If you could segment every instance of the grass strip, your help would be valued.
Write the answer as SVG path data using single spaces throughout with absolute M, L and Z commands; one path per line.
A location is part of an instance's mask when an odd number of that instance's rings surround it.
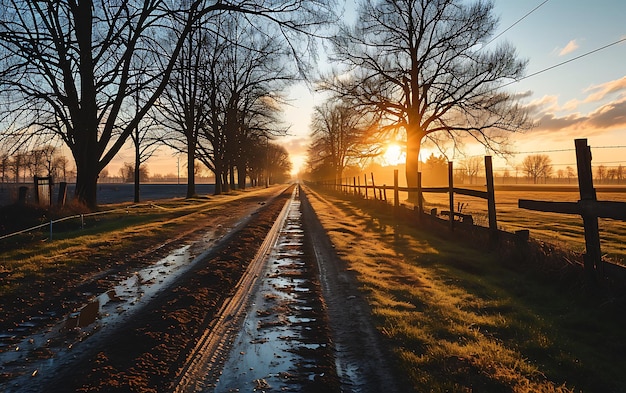
M 369 300 L 380 332 L 385 335 L 412 382 L 414 391 L 451 392 L 615 392 L 626 386 L 626 340 L 623 331 L 624 321 L 623 300 L 589 296 L 586 292 L 568 289 L 522 266 L 512 264 L 497 255 L 436 236 L 426 228 L 417 228 L 401 222 L 388 211 L 373 210 L 370 203 L 307 189 L 310 200 L 338 253 L 358 275 L 361 287 Z

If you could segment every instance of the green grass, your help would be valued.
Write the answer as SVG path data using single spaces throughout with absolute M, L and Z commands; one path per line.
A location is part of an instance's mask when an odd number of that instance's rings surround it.
M 358 275 L 360 283 L 370 302 L 380 330 L 388 339 L 417 392 L 566 392 L 570 391 L 603 392 L 620 392 L 626 384 L 626 335 L 622 332 L 626 319 L 622 310 L 624 303 L 594 297 L 582 290 L 570 290 L 537 273 L 509 263 L 495 255 L 434 236 L 428 229 L 418 230 L 396 221 L 393 216 L 371 211 L 363 203 L 325 194 L 316 194 L 310 199 L 339 254 Z
M 518 208 L 518 199 L 528 199 L 545 201 L 576 202 L 579 198 L 577 192 L 529 191 L 496 191 L 496 213 L 499 228 L 511 232 L 522 229 L 529 229 L 531 237 L 554 244 L 578 252 L 583 252 L 585 248 L 584 231 L 581 216 L 531 211 Z M 626 245 L 623 240 L 626 236 L 626 222 L 600 218 L 599 223 L 602 252 L 611 259 L 619 263 L 624 263 L 626 256 Z M 455 209 L 457 209 L 457 202 L 465 204 L 463 212 L 474 216 L 475 223 L 484 226 L 488 226 L 487 204 L 485 200 L 455 194 Z M 425 212 L 435 207 L 439 210 L 449 210 L 448 194 L 439 194 L 427 193 L 423 195 L 426 199 Z M 626 193 L 606 193 L 598 192 L 598 200 L 626 202 Z

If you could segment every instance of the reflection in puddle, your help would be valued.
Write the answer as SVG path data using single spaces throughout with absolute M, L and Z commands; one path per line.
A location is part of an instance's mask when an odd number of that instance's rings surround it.
M 311 329 L 308 325 L 315 323 L 317 319 L 307 316 L 313 309 L 309 294 L 312 289 L 312 282 L 307 278 L 306 267 L 302 259 L 304 254 L 303 245 L 304 236 L 301 226 L 300 204 L 296 198 L 291 200 L 287 219 L 259 281 L 258 288 L 250 298 L 250 304 L 241 330 L 234 343 L 219 380 L 214 389 L 206 390 L 215 392 L 252 391 L 299 391 L 301 387 L 297 381 L 307 380 L 312 382 L 316 377 L 315 360 L 306 358 L 306 351 L 324 348 L 329 344 L 306 341 L 303 337 L 303 332 Z
M 52 374 L 55 368 L 64 366 L 74 358 L 73 354 L 78 344 L 89 345 L 82 342 L 95 332 L 116 326 L 132 317 L 137 310 L 192 266 L 195 260 L 190 253 L 190 246 L 186 245 L 175 250 L 171 254 L 152 265 L 136 272 L 129 277 L 123 279 L 107 292 L 93 297 L 90 302 L 80 307 L 67 304 L 67 308 L 72 308 L 76 310 L 68 315 L 61 323 L 55 323 L 57 315 L 51 312 L 31 318 L 7 332 L 0 332 L 0 372 L 3 377 L 11 379 L 11 388 L 7 387 L 6 392 L 26 390 L 32 376 Z

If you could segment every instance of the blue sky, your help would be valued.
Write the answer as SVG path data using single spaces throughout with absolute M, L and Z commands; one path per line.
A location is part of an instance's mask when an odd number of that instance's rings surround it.
M 524 102 L 532 107 L 538 127 L 522 135 L 514 135 L 515 150 L 522 152 L 539 152 L 573 148 L 575 138 L 588 138 L 591 147 L 626 146 L 626 41 L 511 85 L 506 88 L 516 92 L 531 92 Z M 626 38 L 626 0 L 597 0 L 593 2 L 578 0 L 549 0 L 535 11 L 507 31 L 490 45 L 495 45 L 498 41 L 507 40 L 515 46 L 520 57 L 528 59 L 527 75 L 532 74 L 617 41 Z M 303 85 L 292 88 L 293 106 L 287 110 L 286 118 L 292 125 L 291 136 L 284 140 L 296 167 L 304 162 L 311 106 L 320 103 L 321 97 L 313 95 Z M 500 18 L 499 32 L 504 31 L 529 12 L 541 4 L 544 0 L 495 0 L 495 12 Z M 626 164 L 626 148 L 598 150 L 594 157 L 594 166 L 601 162 L 609 165 Z M 574 152 L 550 153 L 556 171 L 565 165 L 575 163 Z M 496 161 L 496 165 L 502 168 L 520 163 L 524 156 L 520 154 L 507 161 Z M 468 154 L 484 154 L 484 148 L 477 146 L 468 146 Z M 348 13 L 353 7 L 353 1 L 347 4 Z
M 533 93 L 526 101 L 536 109 L 537 128 L 517 138 L 518 151 L 573 149 L 573 138 L 588 138 L 591 146 L 601 147 L 626 145 L 626 42 L 615 45 L 509 86 L 512 90 L 520 92 L 529 91 Z M 617 0 L 599 0 L 594 2 L 577 0 L 549 0 L 525 19 L 501 36 L 516 47 L 520 56 L 528 59 L 528 75 L 532 74 L 626 38 L 626 26 L 623 19 L 626 14 L 626 2 Z M 501 17 L 501 30 L 506 29 L 543 1 L 520 1 L 496 0 L 496 13 Z M 595 150 L 594 163 L 606 162 L 609 166 L 621 160 L 626 166 L 626 148 Z M 561 165 L 575 163 L 574 152 L 564 153 L 550 153 L 556 170 Z M 518 163 L 524 157 L 513 157 Z

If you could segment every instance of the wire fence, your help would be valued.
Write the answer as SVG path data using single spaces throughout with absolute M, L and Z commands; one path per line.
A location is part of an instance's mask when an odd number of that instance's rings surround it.
M 52 219 L 49 221 L 36 226 L 30 227 L 25 229 L 0 236 L 0 241 L 23 234 L 39 230 L 48 227 L 49 229 L 49 240 L 52 240 L 54 233 L 54 225 L 63 222 L 76 219 L 80 219 L 80 228 L 81 230 L 85 228 L 85 218 L 109 214 L 124 212 L 128 213 L 130 209 L 140 207 L 160 207 L 151 203 L 144 204 L 139 204 L 126 207 L 103 211 L 90 213 L 77 214 L 56 219 Z

